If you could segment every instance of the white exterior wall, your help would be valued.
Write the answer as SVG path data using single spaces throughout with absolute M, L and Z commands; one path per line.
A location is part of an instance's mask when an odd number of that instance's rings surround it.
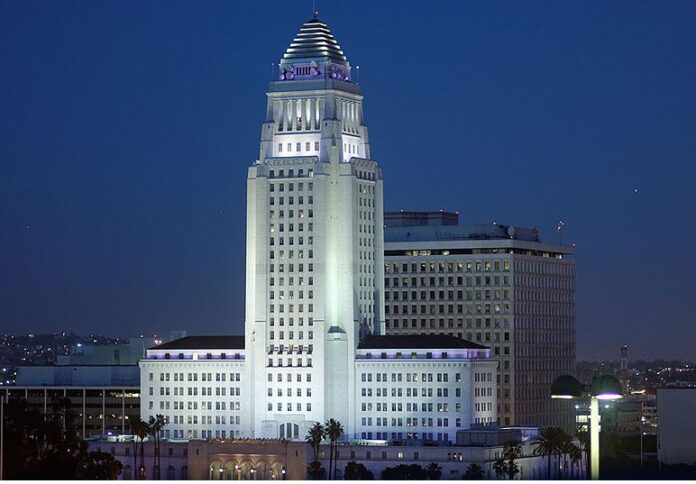
M 354 370 L 355 349 L 361 332 L 381 331 L 383 327 L 382 286 L 382 190 L 381 173 L 376 163 L 369 159 L 369 141 L 362 113 L 362 96 L 357 85 L 340 81 L 291 81 L 271 83 L 260 145 L 260 157 L 248 171 L 246 326 L 245 335 L 250 364 L 250 380 L 254 386 L 252 393 L 252 436 L 268 438 L 302 438 L 313 424 L 333 417 L 350 429 L 354 427 Z
M 249 436 L 250 410 L 249 382 L 246 372 L 246 366 L 243 359 L 205 360 L 208 351 L 204 350 L 196 353 L 196 359 L 162 359 L 164 351 L 148 350 L 148 359 L 141 360 L 141 418 L 146 421 L 151 417 L 162 413 L 168 420 L 163 437 L 172 439 L 211 438 L 217 437 L 224 438 Z M 179 354 L 175 350 L 172 355 Z
M 358 403 L 355 408 L 356 418 L 356 433 L 349 438 L 373 440 L 432 440 L 450 442 L 456 440 L 456 431 L 470 429 L 472 424 L 490 424 L 496 422 L 495 378 L 497 363 L 492 361 L 480 361 L 459 359 L 443 360 L 420 360 L 361 359 L 356 362 L 356 392 Z

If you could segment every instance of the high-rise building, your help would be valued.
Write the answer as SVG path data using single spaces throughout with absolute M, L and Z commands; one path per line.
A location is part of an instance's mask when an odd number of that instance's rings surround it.
M 498 224 L 482 225 L 452 225 L 452 219 L 456 214 L 416 217 L 413 212 L 385 214 L 385 280 L 386 334 L 447 334 L 491 347 L 500 364 L 497 376 L 498 417 L 500 425 L 560 425 L 571 428 L 573 416 L 564 402 L 554 402 L 549 397 L 549 389 L 555 378 L 563 374 L 574 373 L 575 361 L 575 272 L 572 247 L 541 242 L 537 230 Z
M 385 336 L 384 299 L 384 253 L 382 173 L 371 157 L 367 129 L 363 120 L 361 89 L 352 80 L 348 61 L 327 26 L 316 18 L 305 23 L 280 61 L 278 79 L 269 84 L 266 119 L 262 127 L 259 157 L 248 170 L 247 189 L 246 321 L 244 337 L 188 337 L 153 347 L 140 363 L 143 419 L 161 412 L 169 421 L 164 437 L 191 438 L 239 437 L 303 439 L 312 425 L 334 418 L 343 424 L 346 438 L 388 441 L 454 442 L 457 431 L 496 422 L 495 363 L 489 347 L 450 336 L 411 337 Z
M 252 409 L 257 435 L 281 425 L 284 429 L 299 427 L 303 436 L 311 423 L 331 417 L 353 426 L 351 409 L 357 404 L 353 388 L 345 383 L 353 381 L 355 352 L 361 334 L 383 332 L 383 215 L 382 173 L 377 163 L 371 159 L 368 132 L 363 119 L 363 98 L 360 87 L 351 80 L 351 66 L 326 24 L 314 17 L 304 24 L 279 63 L 279 78 L 271 82 L 267 94 L 266 119 L 262 127 L 259 159 L 249 168 L 247 187 L 246 344 L 251 362 L 249 379 L 253 382 Z M 278 386 L 292 390 L 292 396 L 276 397 Z

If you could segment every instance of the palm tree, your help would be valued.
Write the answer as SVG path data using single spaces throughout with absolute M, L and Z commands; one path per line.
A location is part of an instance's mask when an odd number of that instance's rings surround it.
M 329 474 L 329 479 L 335 479 L 336 470 L 335 467 L 335 455 L 338 441 L 344 433 L 344 430 L 341 423 L 332 418 L 325 423 L 325 436 L 330 440 L 330 451 Z
M 587 459 L 590 444 L 589 437 L 589 433 L 585 430 L 580 430 L 580 429 L 576 432 L 576 436 L 579 442 L 580 447 L 582 454 L 581 464 L 583 467 L 583 475 L 589 475 L 588 466 L 588 457 Z
M 506 473 L 506 470 L 507 466 L 505 460 L 501 457 L 495 460 L 492 467 L 495 473 L 497 479 L 501 479 Z
M 162 430 L 166 424 L 166 419 L 162 414 L 158 414 L 154 417 L 150 416 L 147 426 L 148 426 L 148 430 L 154 441 L 153 467 L 154 473 L 154 480 L 160 480 L 160 435 Z
M 546 427 L 541 430 L 538 436 L 534 438 L 534 455 L 541 455 L 547 457 L 547 479 L 551 480 L 551 460 L 553 455 L 556 454 L 561 440 L 561 435 L 563 432 L 560 428 L 554 427 Z
M 144 440 L 149 434 L 149 428 L 148 424 L 144 421 L 140 419 L 136 419 L 131 425 L 131 427 L 138 438 L 140 442 L 140 465 L 138 468 L 138 479 L 146 479 L 146 470 L 144 460 Z
M 519 467 L 516 461 L 522 454 L 521 443 L 515 440 L 511 440 L 504 444 L 502 455 L 506 462 L 506 466 L 505 470 L 509 480 L 513 480 L 515 475 L 519 473 Z
M 571 480 L 576 476 L 574 471 L 577 466 L 578 468 L 580 463 L 582 459 L 582 452 L 581 448 L 577 445 L 571 444 L 568 449 L 568 455 L 570 459 L 572 468 L 570 469 L 572 470 L 571 475 Z
M 464 480 L 484 480 L 484 471 L 482 467 L 478 464 L 472 462 L 467 468 L 462 478 Z
M 137 441 L 136 437 L 138 433 L 137 427 L 140 420 L 138 417 L 130 416 L 129 419 L 130 430 L 133 437 L 132 441 L 133 455 L 133 464 L 132 466 L 133 472 L 137 472 L 137 462 L 138 448 Z
M 306 441 L 309 443 L 312 448 L 314 456 L 312 469 L 316 469 L 316 472 L 319 472 L 320 465 L 316 465 L 319 461 L 319 451 L 321 443 L 324 439 L 325 431 L 324 427 L 320 423 L 316 422 L 310 429 L 306 437 Z M 318 478 L 318 476 L 311 476 L 314 478 Z
M 431 480 L 439 480 L 441 476 L 442 472 L 441 466 L 434 462 L 432 462 L 426 467 L 425 471 L 428 479 Z

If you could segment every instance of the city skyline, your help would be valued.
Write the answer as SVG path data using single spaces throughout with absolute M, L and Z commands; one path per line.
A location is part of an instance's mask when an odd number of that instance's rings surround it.
M 356 6 L 355 12 L 371 11 L 355 29 L 352 2 L 319 5 L 340 41 L 350 45 L 351 59 L 371 100 L 365 115 L 375 142 L 372 150 L 385 172 L 386 210 L 459 210 L 462 223 L 502 223 L 540 228 L 544 241 L 557 242 L 556 224 L 564 220 L 563 242 L 576 244 L 578 359 L 615 357 L 621 344 L 630 344 L 633 358 L 690 356 L 687 327 L 694 303 L 681 295 L 694 292 L 693 260 L 683 258 L 696 233 L 689 221 L 688 181 L 695 169 L 687 164 L 694 147 L 687 130 L 696 115 L 692 82 L 696 63 L 688 58 L 689 16 L 656 3 L 632 4 L 630 13 L 615 4 L 604 8 L 602 18 L 592 17 L 587 5 L 442 4 L 462 17 L 432 11 L 418 17 L 416 5 Z M 9 164 L 2 197 L 2 265 L 8 268 L 2 282 L 0 330 L 103 332 L 109 327 L 127 335 L 186 328 L 190 333 L 241 334 L 244 320 L 244 178 L 249 159 L 254 159 L 264 92 L 275 60 L 309 14 L 303 3 L 275 3 L 272 14 L 252 4 L 192 6 L 176 2 L 167 8 L 145 3 L 139 16 L 127 6 L 75 3 L 58 17 L 50 4 L 7 5 L 2 27 L 10 48 L 3 52 L 3 112 L 0 135 Z M 635 21 L 612 25 L 612 16 L 633 15 Z M 253 25 L 264 20 L 268 34 L 253 33 Z M 678 51 L 664 56 L 657 44 Z M 420 170 L 421 161 L 433 158 L 428 170 Z M 26 28 L 37 32 L 33 39 L 25 38 Z M 590 43 L 588 25 L 599 39 Z

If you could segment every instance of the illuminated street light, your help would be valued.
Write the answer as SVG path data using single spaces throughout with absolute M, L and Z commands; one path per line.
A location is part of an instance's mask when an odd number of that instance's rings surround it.
M 599 400 L 616 400 L 623 397 L 623 390 L 619 381 L 614 376 L 606 375 L 595 377 L 591 385 L 582 385 L 574 376 L 564 375 L 555 380 L 551 387 L 551 399 L 567 399 L 590 398 L 590 426 L 591 480 L 599 480 L 599 434 L 600 430 L 599 421 Z

